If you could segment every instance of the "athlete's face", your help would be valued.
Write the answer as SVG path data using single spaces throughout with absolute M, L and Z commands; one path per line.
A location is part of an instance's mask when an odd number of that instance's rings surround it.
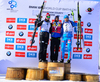
M 58 23 L 59 20 L 60 19 L 56 17 L 55 21 L 57 21 Z
M 69 18 L 65 18 L 65 20 L 64 18 L 65 22 L 68 22 Z

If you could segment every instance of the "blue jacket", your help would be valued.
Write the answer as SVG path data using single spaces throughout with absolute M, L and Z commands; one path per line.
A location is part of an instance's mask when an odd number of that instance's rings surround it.
M 61 34 L 54 32 L 52 32 L 52 25 L 50 29 L 51 37 L 56 38 L 60 38 L 63 34 L 63 26 L 61 24 Z M 57 25 L 57 22 L 56 23 Z

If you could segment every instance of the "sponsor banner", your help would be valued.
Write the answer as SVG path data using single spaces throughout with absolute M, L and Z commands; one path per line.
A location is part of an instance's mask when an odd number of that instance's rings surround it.
M 33 33 L 34 32 L 28 32 L 28 37 L 32 37 Z M 38 32 L 36 32 L 35 37 L 38 37 Z
M 16 50 L 25 50 L 25 45 L 16 45 Z
M 27 29 L 27 25 L 17 25 L 17 30 L 26 30 Z
M 77 34 L 74 34 L 74 39 L 77 39 Z M 81 35 L 81 39 L 83 39 L 83 35 Z M 80 36 L 79 34 L 79 38 L 80 40 Z
M 77 47 L 73 47 L 73 52 L 82 52 L 82 48 L 79 50 L 77 50 Z
M 16 22 L 16 18 L 6 18 L 6 23 L 15 23 Z
M 15 31 L 6 31 L 6 36 L 15 36 Z
M 85 25 L 84 24 L 82 20 L 81 22 L 81 26 Z M 77 21 L 74 22 L 77 23 Z
M 14 43 L 14 38 L 7 38 L 9 37 L 5 38 L 5 43 Z
M 93 29 L 85 28 L 85 33 L 93 34 Z
M 36 19 L 32 18 L 29 18 L 29 23 L 30 23 L 34 24 Z
M 37 46 L 32 46 L 32 48 L 29 44 L 27 47 L 27 51 L 37 51 Z
M 30 58 L 37 58 L 37 53 L 33 52 L 27 52 L 27 57 Z
M 92 54 L 84 54 L 83 59 L 92 59 Z
M 16 38 L 16 43 L 20 43 L 25 44 L 26 43 L 26 39 L 24 38 Z
M 27 18 L 17 18 L 17 23 L 27 23 Z
M 35 27 L 35 25 L 28 25 L 28 30 L 32 30 L 33 31 Z M 38 28 L 37 29 L 38 31 Z
M 92 40 L 93 39 L 92 35 L 84 35 L 84 39 L 87 40 Z
M 10 44 L 5 44 L 5 49 L 14 50 L 14 45 Z
M 82 54 L 73 54 L 73 59 L 82 59 Z
M 84 46 L 92 46 L 92 42 L 90 41 L 84 41 Z
M 25 57 L 25 52 L 15 52 L 15 57 Z

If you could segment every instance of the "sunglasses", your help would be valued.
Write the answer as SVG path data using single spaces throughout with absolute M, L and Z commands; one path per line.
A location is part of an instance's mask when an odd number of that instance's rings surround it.
M 45 16 L 48 18 L 50 18 L 50 16 Z

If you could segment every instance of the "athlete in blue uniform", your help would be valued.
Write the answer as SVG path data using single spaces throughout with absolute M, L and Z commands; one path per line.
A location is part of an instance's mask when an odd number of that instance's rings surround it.
M 72 35 L 73 29 L 73 27 L 78 25 L 77 24 L 77 23 L 74 22 L 69 20 L 69 18 L 66 14 L 64 17 L 63 30 L 63 35 L 62 39 L 61 50 L 62 58 L 60 62 L 64 62 L 65 48 L 67 42 L 68 48 L 68 57 L 67 62 L 70 63 L 71 57 L 71 48 L 73 33 Z

